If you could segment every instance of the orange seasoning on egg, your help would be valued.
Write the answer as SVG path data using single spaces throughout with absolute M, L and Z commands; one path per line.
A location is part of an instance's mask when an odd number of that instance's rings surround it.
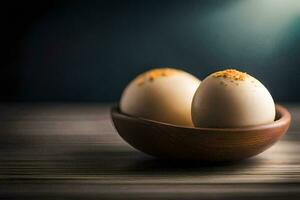
M 147 81 L 153 82 L 156 78 L 161 77 L 166 77 L 175 74 L 179 73 L 180 71 L 175 69 L 167 68 L 160 68 L 156 69 L 150 70 L 142 74 L 138 77 L 137 77 L 136 81 L 137 85 L 141 86 L 142 85 Z
M 219 78 L 220 77 L 225 78 L 223 79 L 228 79 L 237 81 L 241 81 L 245 80 L 248 76 L 248 74 L 244 72 L 241 72 L 237 70 L 233 69 L 229 69 L 221 71 L 220 71 L 213 73 L 213 77 Z

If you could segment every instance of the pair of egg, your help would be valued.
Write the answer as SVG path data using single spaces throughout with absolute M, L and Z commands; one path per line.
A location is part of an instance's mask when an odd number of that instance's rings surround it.
M 263 84 L 253 77 L 245 73 L 230 69 L 213 73 L 205 78 L 202 82 L 194 76 L 181 70 L 169 68 L 160 68 L 151 70 L 143 73 L 130 82 L 121 96 L 120 105 L 121 112 L 134 116 L 177 125 L 193 127 L 228 128 L 244 127 L 271 123 L 275 118 L 275 105 L 272 97 Z

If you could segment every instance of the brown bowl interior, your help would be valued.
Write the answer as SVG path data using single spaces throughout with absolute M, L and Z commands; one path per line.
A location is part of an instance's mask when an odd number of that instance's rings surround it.
M 289 126 L 291 119 L 289 112 L 282 106 L 276 104 L 276 117 L 275 121 L 269 124 L 244 128 L 202 128 L 186 127 L 169 124 L 150 120 L 131 116 L 121 113 L 117 106 L 112 107 L 111 112 L 112 121 L 120 136 L 128 143 L 135 148 L 147 154 L 157 157 L 171 159 L 197 160 L 214 162 L 219 161 L 231 161 L 244 159 L 259 154 L 274 144 L 281 136 L 285 134 Z

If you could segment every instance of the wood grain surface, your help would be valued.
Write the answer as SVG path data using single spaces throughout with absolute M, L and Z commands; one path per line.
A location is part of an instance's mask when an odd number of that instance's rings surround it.
M 292 114 L 292 123 L 288 132 L 280 141 L 267 151 L 253 158 L 241 162 L 227 163 L 212 165 L 206 163 L 160 160 L 146 155 L 133 149 L 120 138 L 112 126 L 109 115 L 109 105 L 97 104 L 9 104 L 0 106 L 0 199 L 125 199 L 263 199 L 300 199 L 300 105 L 294 104 L 284 104 Z

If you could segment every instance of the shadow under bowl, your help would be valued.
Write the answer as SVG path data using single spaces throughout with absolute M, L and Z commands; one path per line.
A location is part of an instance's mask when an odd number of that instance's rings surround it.
M 174 159 L 195 160 L 213 162 L 234 161 L 244 159 L 258 154 L 264 151 L 273 145 L 279 138 L 285 134 L 290 124 L 291 116 L 287 109 L 277 103 L 276 108 L 276 118 L 274 122 L 268 124 L 243 128 L 200 128 L 179 126 L 175 125 L 132 116 L 122 113 L 117 105 L 111 108 L 111 115 L 113 123 L 119 134 L 125 141 L 135 148 L 145 153 L 156 157 L 168 159 Z

